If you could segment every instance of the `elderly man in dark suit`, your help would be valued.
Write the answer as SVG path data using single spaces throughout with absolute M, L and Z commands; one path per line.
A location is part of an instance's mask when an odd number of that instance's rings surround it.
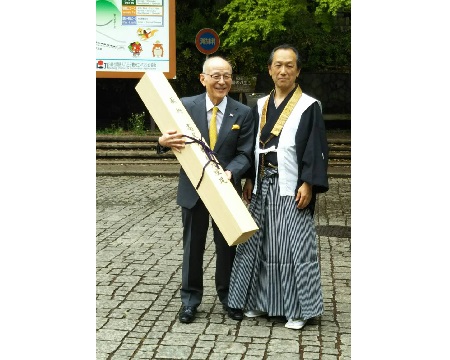
M 229 62 L 218 56 L 207 58 L 203 66 L 203 71 L 200 75 L 200 81 L 206 89 L 206 93 L 180 99 L 205 140 L 213 149 L 228 178 L 233 184 L 239 194 L 242 194 L 241 177 L 251 166 L 251 156 L 254 139 L 254 126 L 251 108 L 227 96 L 232 83 L 232 68 Z M 183 234 L 183 258 L 181 296 L 182 305 L 179 315 L 179 320 L 183 323 L 189 323 L 193 321 L 197 312 L 197 307 L 201 304 L 203 293 L 203 257 L 210 217 L 209 213 L 183 168 L 180 171 L 177 198 L 177 204 L 181 206 L 182 212 Z M 231 271 L 236 251 L 236 246 L 229 246 L 217 226 L 212 219 L 213 236 L 216 252 L 216 264 L 215 283 L 218 297 L 229 317 L 235 320 L 242 320 L 243 316 L 242 310 L 228 307 L 228 296 Z M 185 137 L 173 130 L 162 134 L 158 141 L 158 152 L 167 151 L 170 147 L 175 151 L 181 151 L 185 146 Z M 217 134 L 211 133 L 213 129 L 217 129 Z M 215 144 L 211 144 L 211 139 Z

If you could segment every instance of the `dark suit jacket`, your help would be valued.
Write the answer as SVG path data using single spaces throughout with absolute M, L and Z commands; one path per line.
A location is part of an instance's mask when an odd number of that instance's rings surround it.
M 230 170 L 233 176 L 232 181 L 240 196 L 242 193 L 241 180 L 242 176 L 250 167 L 254 141 L 253 118 L 251 108 L 235 100 L 228 96 L 226 109 L 218 136 L 214 151 L 217 158 L 224 170 Z M 199 95 L 180 99 L 205 140 L 209 145 L 209 134 L 206 109 L 206 92 Z M 180 171 L 177 199 L 177 204 L 186 208 L 192 208 L 200 197 L 182 167 Z M 232 129 L 233 125 L 239 125 L 239 129 Z

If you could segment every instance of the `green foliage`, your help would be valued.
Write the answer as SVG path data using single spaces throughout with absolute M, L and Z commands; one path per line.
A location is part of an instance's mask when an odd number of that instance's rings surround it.
M 108 127 L 104 129 L 97 130 L 96 133 L 97 134 L 102 134 L 115 135 L 119 135 L 123 133 L 124 131 L 122 127 L 118 127 L 114 124 L 112 124 L 111 127 Z
M 246 0 L 232 0 L 229 4 L 219 11 L 219 15 L 226 15 L 227 20 L 220 35 L 227 35 L 222 45 L 227 48 L 254 40 L 259 41 L 266 41 L 270 36 L 284 32 L 287 29 L 283 23 L 285 16 L 293 7 L 299 11 L 305 8 L 303 1 L 298 1 L 292 2 L 284 0 L 277 1 L 271 0 L 250 1 Z
M 137 135 L 141 135 L 145 134 L 145 128 L 144 124 L 145 120 L 145 112 L 141 113 L 137 113 L 139 114 L 133 113 L 131 114 L 130 118 L 128 118 L 129 125 L 129 129 L 135 134 Z
M 350 12 L 351 6 L 351 0 L 315 0 L 318 4 L 317 8 L 316 9 L 316 14 L 320 14 L 329 13 L 332 15 L 336 16 L 338 12 Z
M 248 73 L 257 70 L 257 72 L 267 71 L 266 62 L 271 50 L 276 46 L 285 43 L 289 43 L 297 47 L 303 59 L 303 69 L 309 71 L 349 71 L 350 65 L 350 34 L 349 27 L 341 26 L 336 11 L 345 9 L 349 0 L 321 0 L 322 4 L 306 0 L 262 0 L 258 1 L 232 0 L 220 10 L 219 15 L 225 22 L 220 34 L 223 39 L 222 45 L 225 51 L 229 51 L 243 70 Z M 247 57 L 247 65 L 240 63 L 238 53 L 244 51 Z M 327 6 L 331 7 L 336 14 L 331 13 Z M 248 49 L 253 53 L 250 55 Z

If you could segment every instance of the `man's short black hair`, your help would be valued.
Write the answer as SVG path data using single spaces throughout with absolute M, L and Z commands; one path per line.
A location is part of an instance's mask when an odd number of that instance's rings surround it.
M 271 53 L 268 60 L 267 65 L 271 65 L 273 61 L 274 55 L 275 52 L 280 49 L 290 49 L 296 54 L 297 60 L 297 65 L 298 69 L 301 69 L 301 59 L 298 50 L 293 46 L 289 44 L 284 44 L 274 48 Z

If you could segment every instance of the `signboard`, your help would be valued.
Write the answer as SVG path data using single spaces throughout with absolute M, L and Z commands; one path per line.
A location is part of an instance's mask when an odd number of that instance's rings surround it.
M 195 41 L 197 49 L 202 53 L 208 55 L 213 53 L 217 51 L 219 47 L 220 41 L 218 34 L 212 29 L 208 28 L 204 28 L 197 33 Z
M 176 74 L 175 5 L 175 0 L 96 0 L 96 78 L 141 78 L 146 71 L 156 71 L 163 72 L 167 78 L 174 78 Z
M 232 84 L 230 92 L 234 92 L 245 93 L 249 92 L 250 93 L 254 92 L 255 86 L 256 86 L 257 76 L 246 76 L 234 74 Z

